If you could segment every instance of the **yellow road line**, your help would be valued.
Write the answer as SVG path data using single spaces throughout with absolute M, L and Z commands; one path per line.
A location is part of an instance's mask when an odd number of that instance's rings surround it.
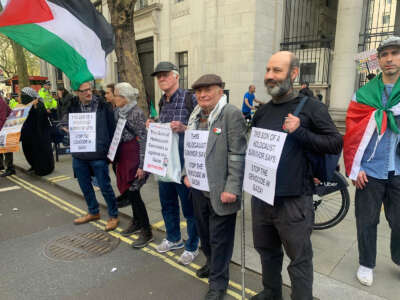
M 71 177 L 64 177 L 62 178 L 51 180 L 52 183 L 54 183 L 67 180 L 71 179 Z
M 60 178 L 69 177 L 65 175 L 60 175 L 62 176 L 50 177 L 52 178 L 47 178 L 48 181 L 52 181 Z
M 165 225 L 163 220 L 160 221 L 156 223 L 152 224 L 152 227 L 158 229 Z
M 87 213 L 83 210 L 56 196 L 14 175 L 6 177 L 11 181 L 30 191 L 34 194 L 46 200 L 60 208 L 78 217 Z M 178 261 L 179 256 L 171 252 L 165 253 L 173 259 L 173 260 L 158 252 L 153 250 L 158 246 L 154 243 L 150 243 L 149 246 L 154 249 L 147 247 L 141 248 L 140 250 L 160 258 L 165 262 L 202 282 L 208 283 L 207 279 L 198 278 L 194 272 L 188 268 L 174 261 Z M 132 239 L 137 239 L 138 235 L 132 235 L 128 238 L 121 235 L 117 232 L 107 232 L 122 241 L 130 245 L 133 243 Z M 107 222 L 101 219 L 90 223 L 99 228 L 104 230 L 104 226 Z M 228 289 L 227 293 L 236 299 L 242 299 L 242 296 L 236 292 Z M 237 290 L 242 291 L 242 286 L 229 280 L 229 285 Z M 257 293 L 252 290 L 247 288 L 245 290 L 247 294 L 254 295 Z M 200 266 L 194 263 L 188 264 L 196 270 L 200 268 Z M 164 221 L 160 221 L 151 226 L 159 225 L 161 222 L 164 223 Z M 119 227 L 116 230 L 120 232 L 123 230 Z

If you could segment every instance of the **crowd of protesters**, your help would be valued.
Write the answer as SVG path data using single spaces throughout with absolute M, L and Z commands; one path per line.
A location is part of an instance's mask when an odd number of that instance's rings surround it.
M 131 84 L 124 82 L 108 85 L 104 93 L 94 93 L 90 82 L 81 83 L 74 98 L 64 89 L 58 89 L 58 100 L 54 103 L 46 85 L 39 94 L 30 88 L 21 89 L 21 104 L 33 104 L 32 109 L 22 131 L 22 144 L 27 160 L 38 175 L 46 174 L 54 168 L 50 143 L 50 126 L 48 116 L 55 113 L 61 121 L 60 128 L 64 135 L 68 133 L 68 114 L 73 113 L 96 113 L 96 152 L 73 153 L 73 170 L 88 206 L 88 214 L 73 221 L 77 225 L 100 219 L 99 206 L 91 180 L 94 175 L 107 205 L 109 218 L 105 231 L 115 230 L 119 224 L 118 209 L 122 200 L 132 206 L 132 221 L 121 235 L 128 236 L 136 233 L 140 236 L 132 245 L 133 249 L 145 247 L 153 238 L 147 210 L 140 191 L 150 175 L 144 171 L 147 129 L 152 122 L 169 123 L 172 131 L 179 135 L 179 159 L 184 167 L 184 136 L 186 130 L 203 130 L 209 132 L 205 160 L 209 192 L 193 188 L 183 166 L 181 183 L 159 181 L 158 185 L 162 214 L 166 229 L 166 237 L 155 248 L 161 253 L 184 248 L 178 262 L 186 265 L 194 261 L 199 253 L 199 242 L 207 261 L 195 274 L 201 278 L 208 278 L 209 286 L 205 299 L 223 299 L 229 283 L 229 263 L 232 257 L 237 213 L 241 206 L 247 137 L 244 116 L 251 117 L 255 87 L 250 85 L 249 92 L 245 94 L 242 111 L 228 103 L 224 92 L 225 82 L 216 74 L 204 74 L 191 85 L 195 93 L 179 88 L 179 71 L 172 62 L 160 62 L 152 73 L 163 93 L 160 102 L 159 119 L 147 118 L 137 104 L 139 93 Z M 266 89 L 272 99 L 257 110 L 252 119 L 252 126 L 287 133 L 277 171 L 274 205 L 270 205 L 254 196 L 251 198 L 253 241 L 261 261 L 263 290 L 250 299 L 257 300 L 282 300 L 282 267 L 284 251 L 290 260 L 288 270 L 292 286 L 291 299 L 296 300 L 312 300 L 313 271 L 311 235 L 314 219 L 313 201 L 314 175 L 306 153 L 325 154 L 338 154 L 342 151 L 343 140 L 323 103 L 314 97 L 306 81 L 298 94 L 292 86 L 299 73 L 299 61 L 293 53 L 282 50 L 272 55 L 267 63 L 264 81 Z M 391 37 L 381 43 L 378 49 L 378 60 L 382 73 L 356 92 L 350 105 L 347 119 L 348 125 L 344 141 L 344 152 L 347 174 L 356 186 L 355 207 L 359 256 L 358 280 L 365 285 L 372 286 L 376 255 L 377 226 L 382 203 L 391 229 L 391 252 L 394 263 L 400 266 L 400 205 L 397 196 L 400 171 L 399 130 L 398 126 L 400 111 L 400 37 Z M 126 121 L 112 167 L 116 177 L 120 197 L 115 196 L 110 180 L 108 152 L 118 120 Z M 369 120 L 372 111 L 376 111 L 374 123 L 379 130 L 387 123 L 386 131 L 374 130 L 366 141 L 362 126 L 350 126 Z M 183 242 L 180 226 L 180 208 L 186 221 L 188 239 Z M 1 98 L 0 126 L 10 110 Z M 297 116 L 294 112 L 304 97 L 309 98 Z M 50 159 L 37 165 L 37 156 L 46 153 Z M 353 158 L 354 142 L 358 138 L 362 140 Z

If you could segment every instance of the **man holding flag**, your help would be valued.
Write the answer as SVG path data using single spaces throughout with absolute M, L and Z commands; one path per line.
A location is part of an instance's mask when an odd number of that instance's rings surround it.
M 392 259 L 395 264 L 400 265 L 400 150 L 399 146 L 400 94 L 400 37 L 393 36 L 383 41 L 377 49 L 378 55 L 378 60 L 382 73 L 377 76 L 356 92 L 349 106 L 346 121 L 346 133 L 344 139 L 344 157 L 347 174 L 356 187 L 355 202 L 355 209 L 359 257 L 359 267 L 357 273 L 357 279 L 364 285 L 371 286 L 373 282 L 373 269 L 376 263 L 377 230 L 382 204 L 384 204 L 385 215 L 391 229 L 391 239 L 390 246 Z

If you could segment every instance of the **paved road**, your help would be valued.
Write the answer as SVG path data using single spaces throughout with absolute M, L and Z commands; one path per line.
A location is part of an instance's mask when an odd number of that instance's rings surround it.
M 126 217 L 121 219 L 121 226 L 110 235 L 121 240 L 119 244 L 113 251 L 101 256 L 68 261 L 48 257 L 47 247 L 58 238 L 68 235 L 76 235 L 104 229 L 106 213 L 102 207 L 102 220 L 79 226 L 72 225 L 73 218 L 85 214 L 85 204 L 82 198 L 36 178 L 20 174 L 5 179 L 0 177 L 0 255 L 1 259 L 0 270 L 0 300 L 17 299 L 175 299 L 203 299 L 208 287 L 205 281 L 197 278 L 194 273 L 204 261 L 203 256 L 194 264 L 185 267 L 177 263 L 180 252 L 161 255 L 156 252 L 154 243 L 142 250 L 132 250 L 129 244 L 137 237 L 123 238 L 118 232 L 130 222 Z M 241 299 L 240 268 L 232 264 L 231 271 L 231 282 L 226 299 Z M 261 288 L 259 275 L 251 272 L 246 272 L 247 298 Z M 155 243 L 159 242 L 164 235 L 155 230 Z M 285 299 L 289 299 L 289 289 L 285 286 L 284 291 Z

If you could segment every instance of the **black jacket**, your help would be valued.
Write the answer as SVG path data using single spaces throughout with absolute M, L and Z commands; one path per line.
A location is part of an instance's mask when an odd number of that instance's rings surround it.
M 302 94 L 303 96 L 314 97 L 313 91 L 307 87 L 304 88 L 299 91 L 299 94 Z
M 84 160 L 100 160 L 102 159 L 107 160 L 107 156 L 109 149 L 114 133 L 116 125 L 114 117 L 113 110 L 111 104 L 107 103 L 103 98 L 97 98 L 99 102 L 96 113 L 96 152 L 78 153 L 73 153 L 72 156 Z M 74 97 L 71 102 L 69 109 L 69 113 L 81 113 L 81 108 L 79 98 Z
M 326 106 L 317 100 L 309 98 L 299 115 L 301 122 L 300 127 L 294 132 L 287 135 L 278 167 L 276 183 L 276 191 L 275 196 L 279 202 L 279 197 L 288 197 L 304 195 L 311 195 L 313 190 L 313 177 L 310 164 L 305 155 L 305 151 L 313 151 L 320 154 L 337 154 L 341 152 L 342 146 L 342 137 L 336 128 L 329 114 Z M 252 126 L 255 127 L 269 129 L 283 132 L 282 126 L 287 115 L 294 112 L 301 99 L 301 95 L 288 102 L 280 104 L 276 104 L 271 101 L 261 107 L 254 115 Z

